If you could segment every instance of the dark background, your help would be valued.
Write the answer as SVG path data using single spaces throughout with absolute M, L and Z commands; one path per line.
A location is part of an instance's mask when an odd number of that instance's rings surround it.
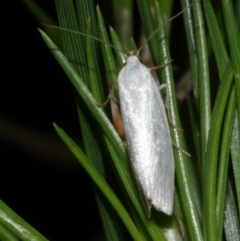
M 45 45 L 37 30 L 40 26 L 21 1 L 4 1 L 3 12 L 1 22 L 2 27 L 1 42 L 1 47 L 0 110 L 0 198 L 12 209 L 50 240 L 100 240 L 103 235 L 102 228 L 94 196 L 90 179 L 75 159 L 59 139 L 53 128 L 52 123 L 55 122 L 71 136 L 81 144 L 81 138 L 71 85 Z M 56 15 L 54 1 L 39 1 L 42 7 L 56 20 Z M 177 25 L 181 20 L 175 21 L 174 33 L 184 35 L 183 28 Z M 175 64 L 180 65 L 180 61 L 176 53 Z M 176 48 L 183 52 L 185 48 Z M 179 11 L 177 5 L 175 12 Z M 183 66 L 187 61 L 182 61 Z

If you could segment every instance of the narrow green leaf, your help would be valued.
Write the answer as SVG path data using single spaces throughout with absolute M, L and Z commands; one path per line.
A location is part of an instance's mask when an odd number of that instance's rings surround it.
M 209 0 L 205 0 L 204 2 L 203 0 L 204 12 L 207 22 L 207 27 L 208 27 L 212 46 L 214 51 L 218 69 L 219 75 L 221 79 L 223 75 L 228 61 L 228 57 L 226 49 L 220 29 L 212 6 Z
M 161 7 L 163 15 L 165 19 L 169 19 L 172 13 L 173 9 L 173 5 L 174 1 L 173 0 L 165 1 L 164 2 L 160 0 L 157 0 L 158 3 Z M 153 2 L 152 4 L 154 8 L 155 6 L 155 1 L 151 1 Z
M 198 117 L 196 109 L 196 106 L 195 106 L 193 101 L 189 96 L 188 101 L 188 108 L 190 116 L 191 126 L 193 136 L 194 144 L 194 145 L 196 149 L 197 154 L 197 158 L 198 168 L 202 167 L 201 166 L 200 161 L 200 135 Z
M 217 164 L 218 159 L 219 143 L 222 125 L 222 121 L 231 87 L 233 75 L 231 61 L 227 66 L 216 98 L 212 115 L 211 126 L 209 134 L 207 153 L 206 158 L 207 168 L 205 171 L 205 177 L 207 185 L 205 188 L 204 199 L 205 200 L 204 207 L 204 212 L 205 218 L 204 223 L 206 230 L 206 234 L 209 238 L 213 236 L 216 238 L 217 227 L 216 222 L 216 195 L 217 197 L 216 188 L 217 173 L 218 163 Z
M 225 219 L 224 223 L 224 227 L 226 239 L 228 241 L 239 241 L 240 239 L 240 229 L 239 218 L 237 209 L 234 197 L 233 189 L 230 182 L 228 182 L 228 186 L 226 204 Z
M 235 4 L 237 4 L 235 6 L 236 20 L 238 28 L 238 33 L 240 30 L 240 2 L 238 1 L 237 0 Z
M 187 225 L 186 219 L 184 215 L 183 208 L 180 200 L 180 196 L 177 189 L 175 192 L 174 201 L 174 212 L 180 231 L 181 235 L 184 241 L 189 241 L 190 239 L 189 231 Z
M 19 241 L 19 239 L 11 232 L 2 225 L 0 223 L 0 240 L 5 241 Z
M 144 240 L 153 240 L 147 226 L 146 225 L 143 221 L 137 210 L 133 205 L 133 204 L 129 198 L 126 198 L 127 203 L 129 208 L 130 211 L 131 209 L 131 215 L 140 233 Z M 164 238 L 160 240 L 168 241 L 164 239 Z
M 122 220 L 126 226 L 132 236 L 134 240 L 138 241 L 143 240 L 137 229 L 135 225 L 122 204 L 114 193 L 106 182 L 94 167 L 90 163 L 90 162 L 84 154 L 73 141 L 64 131 L 55 124 L 54 125 L 54 126 L 57 132 L 61 138 L 78 160 L 90 176 L 95 183 L 100 189 L 111 204 L 119 215 Z
M 196 44 L 197 59 L 198 67 L 198 87 L 199 101 L 197 97 L 198 104 L 197 102 L 197 109 L 199 106 L 199 112 L 198 116 L 200 117 L 200 140 L 201 153 L 202 175 L 206 174 L 205 173 L 206 167 L 206 161 L 205 157 L 207 149 L 207 145 L 209 132 L 211 117 L 211 112 L 210 89 L 209 76 L 208 57 L 205 32 L 204 23 L 201 6 L 200 2 L 196 2 L 192 7 L 193 15 L 194 28 Z M 203 196 L 205 193 L 204 189 L 208 184 L 208 183 L 203 175 L 202 178 L 203 184 L 202 183 L 203 192 Z
M 201 152 L 202 174 L 203 202 L 204 218 L 203 223 L 204 235 L 205 239 L 210 240 L 216 240 L 217 236 L 216 235 L 217 230 L 216 227 L 216 222 L 215 209 L 216 195 L 215 191 L 212 192 L 216 186 L 216 168 L 216 163 L 210 157 L 206 160 L 206 152 L 208 149 L 213 153 L 211 149 L 212 141 L 215 135 L 214 130 L 217 130 L 217 126 L 213 131 L 212 129 L 212 134 L 210 144 L 208 144 L 209 133 L 210 125 L 211 112 L 210 93 L 209 74 L 208 65 L 208 59 L 206 43 L 206 39 L 204 31 L 204 24 L 202 15 L 200 7 L 200 4 L 196 3 L 196 8 L 194 5 L 193 8 L 195 27 L 196 44 L 198 61 L 199 65 L 198 71 L 199 79 L 199 103 L 200 128 L 201 136 Z M 210 176 L 209 170 L 213 171 L 210 173 L 215 173 L 214 177 Z M 215 132 L 219 134 L 219 129 Z M 217 107 L 216 110 L 217 113 Z
M 232 163 L 233 167 L 234 177 L 235 181 L 236 191 L 237 200 L 238 210 L 240 210 L 240 164 L 239 159 L 240 161 L 240 138 L 239 140 L 240 132 L 239 123 L 238 119 L 239 119 L 237 111 L 235 114 L 234 125 L 232 133 L 231 150 Z
M 225 119 L 223 123 L 224 126 L 222 136 L 220 151 L 218 174 L 217 181 L 218 179 L 217 186 L 216 211 L 217 229 L 218 239 L 216 240 L 221 240 L 224 220 L 225 207 L 226 201 L 226 195 L 227 185 L 228 171 L 230 148 L 232 133 L 236 103 L 236 99 L 235 86 L 232 86 L 225 113 Z
M 2 201 L 0 199 L 0 223 L 17 237 L 24 241 L 34 241 L 32 240 L 39 241 L 47 241 L 47 239 L 37 231 L 19 216 L 12 210 Z
M 118 77 L 116 66 L 114 62 L 114 60 L 111 47 L 107 45 L 102 44 L 102 49 L 104 62 L 105 64 L 106 70 L 108 77 L 110 83 L 113 84 L 117 81 L 117 75 Z M 97 6 L 98 29 L 99 29 L 100 38 L 107 43 L 110 43 L 105 26 L 104 22 L 103 17 L 99 8 Z
M 88 68 L 89 76 L 89 81 L 90 89 L 94 97 L 98 102 L 99 103 L 104 103 L 106 99 L 107 93 L 106 95 L 103 86 L 106 87 L 106 81 L 104 84 L 103 78 L 104 80 L 102 72 L 106 70 L 102 68 L 102 67 L 99 60 L 101 56 L 100 57 L 100 53 L 98 53 L 100 50 L 98 44 L 96 47 L 96 41 L 90 38 L 86 38 L 86 52 Z M 91 35 L 95 35 L 94 34 L 92 30 L 92 21 L 89 20 L 87 23 L 87 34 Z
M 129 49 L 129 40 L 133 35 L 133 19 L 134 15 L 133 8 L 133 0 L 120 0 L 122 1 L 117 0 L 113 0 L 112 2 L 113 8 L 113 15 L 115 24 L 114 26 L 118 34 L 122 44 L 124 47 L 124 51 L 128 51 Z
M 235 16 L 233 9 L 232 2 L 229 0 L 222 0 L 222 6 L 226 28 L 228 39 L 233 65 L 234 71 L 236 75 L 240 75 L 240 64 L 239 66 L 240 60 L 240 48 L 239 50 L 240 43 Z
M 137 52 L 137 47 L 135 42 L 133 38 L 131 38 L 130 41 L 130 51 L 134 51 Z
M 110 32 L 112 41 L 114 46 L 116 46 L 116 47 L 124 52 L 124 50 L 121 42 L 113 28 L 110 27 Z M 115 51 L 119 66 L 122 67 L 123 67 L 123 66 L 126 61 L 126 57 L 124 53 L 117 51 Z
M 225 23 L 229 46 L 231 54 L 231 57 L 233 65 L 235 81 L 236 89 L 237 100 L 237 104 L 238 116 L 240 116 L 240 46 L 240 42 L 237 23 L 236 22 L 235 16 L 232 4 L 232 1 L 228 0 L 222 0 L 222 6 Z M 239 127 L 240 125 L 240 118 L 238 119 L 239 123 Z
M 82 39 L 83 37 L 71 32 L 63 30 L 61 30 L 62 38 L 63 38 L 64 48 L 66 56 L 72 64 L 74 68 L 83 79 L 85 82 L 88 78 L 88 73 L 84 51 L 84 48 Z M 66 29 L 77 31 L 79 31 L 79 28 L 77 20 L 73 2 L 72 0 L 55 0 L 59 23 L 60 27 L 62 27 Z
M 199 86 L 198 81 L 199 77 L 198 72 L 198 62 L 196 46 L 196 39 L 195 34 L 193 17 L 192 12 L 192 6 L 191 8 L 187 7 L 190 6 L 190 0 L 181 0 L 182 9 L 186 9 L 183 14 L 184 25 L 185 29 L 187 42 L 188 50 L 190 61 L 190 67 L 193 85 L 193 93 L 195 101 L 196 109 L 199 110 Z
M 157 27 L 155 26 L 152 15 L 150 7 L 150 4 L 148 0 L 137 0 L 137 4 L 138 6 L 139 12 L 142 22 L 143 28 L 146 38 L 152 34 Z M 155 34 L 148 42 L 149 48 L 151 52 L 153 60 L 156 65 L 160 65 L 165 63 L 163 61 L 162 63 L 158 54 L 158 44 L 157 37 Z M 166 62 L 167 62 L 171 59 L 167 59 Z M 165 27 L 164 24 L 163 27 Z
M 92 27 L 92 32 L 94 36 L 98 36 L 97 26 L 95 10 L 95 5 L 93 0 L 75 0 L 75 3 L 76 15 L 80 31 L 86 33 L 87 31 L 87 22 L 91 17 Z M 86 42 L 88 37 L 84 37 L 82 42 Z M 98 45 L 96 41 L 95 41 L 93 45 L 94 45 L 94 48 Z M 97 51 L 95 49 L 93 51 Z

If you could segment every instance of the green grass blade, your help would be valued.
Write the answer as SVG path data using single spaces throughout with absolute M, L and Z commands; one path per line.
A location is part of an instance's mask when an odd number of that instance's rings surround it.
M 105 70 L 101 64 L 99 63 L 100 55 L 100 50 L 98 44 L 96 47 L 96 41 L 92 40 L 91 38 L 87 38 L 86 45 L 86 51 L 88 67 L 89 77 L 89 81 L 90 89 L 94 97 L 98 102 L 99 103 L 104 103 L 106 99 L 107 94 L 105 89 L 107 89 L 106 82 L 104 83 L 103 78 L 104 80 L 102 72 L 106 71 Z M 93 30 L 92 21 L 89 20 L 87 24 L 87 33 L 91 35 L 94 35 Z
M 84 45 L 85 41 L 83 41 L 83 37 L 78 36 L 74 33 L 67 31 L 61 31 L 63 39 L 64 49 L 65 54 L 72 64 L 74 68 L 82 78 L 86 85 L 89 86 L 88 80 L 89 78 L 85 54 L 84 49 Z M 92 122 L 91 117 L 88 112 L 83 103 L 80 99 L 76 97 L 77 108 L 79 117 L 79 121 L 83 138 L 84 145 L 87 155 L 90 160 L 94 160 L 92 149 L 94 148 L 95 141 L 94 132 L 89 124 Z M 58 17 L 60 27 L 76 31 L 79 31 L 79 28 L 75 10 L 73 0 L 55 0 Z
M 224 224 L 225 236 L 227 241 L 239 241 L 240 239 L 240 230 L 239 217 L 234 197 L 233 189 L 230 182 L 228 182 L 228 186 L 226 203 L 225 220 Z
M 113 13 L 115 25 L 114 26 L 118 34 L 122 44 L 124 47 L 124 51 L 129 51 L 129 40 L 133 35 L 133 19 L 134 15 L 133 10 L 133 0 L 120 0 L 122 1 L 117 0 L 113 0 L 112 2 L 113 8 Z
M 209 132 L 211 117 L 211 112 L 210 89 L 209 73 L 208 62 L 208 56 L 207 49 L 205 32 L 204 23 L 201 6 L 200 2 L 195 2 L 197 3 L 192 6 L 193 12 L 194 30 L 195 34 L 196 44 L 197 57 L 198 61 L 198 79 L 199 97 L 199 101 L 197 106 L 199 106 L 200 127 L 201 145 L 200 143 L 201 150 L 201 154 L 202 174 L 204 175 L 206 168 L 205 157 L 207 149 L 207 145 Z M 204 189 L 208 184 L 204 182 L 205 178 L 206 177 L 202 177 L 203 183 L 202 187 L 204 194 Z
M 190 8 L 186 8 L 191 5 L 190 4 L 190 0 L 181 0 L 182 9 L 186 9 L 183 14 L 183 17 L 186 35 L 188 50 L 190 61 L 191 73 L 193 85 L 193 93 L 195 101 L 196 108 L 199 109 L 198 102 L 199 104 L 199 98 L 198 79 L 199 79 L 198 72 L 198 62 L 196 50 L 196 44 L 194 27 L 193 20 L 192 11 L 192 7 Z
M 2 225 L 0 223 L 0 240 L 5 241 L 19 241 L 19 239 L 11 232 Z
M 180 194 L 179 196 L 178 190 L 175 191 L 174 202 L 174 212 L 180 231 L 180 232 L 184 241 L 189 241 L 190 239 L 190 237 L 187 225 L 186 219 L 184 215 L 182 204 L 180 198 Z
M 233 10 L 232 2 L 229 0 L 222 0 L 222 6 L 225 23 L 229 46 L 231 54 L 231 57 L 233 65 L 235 81 L 236 89 L 237 100 L 237 104 L 238 116 L 240 116 L 240 50 L 239 45 L 240 47 L 240 42 L 237 23 L 236 24 L 235 14 Z M 240 126 L 240 119 L 238 119 L 239 123 Z
M 63 30 L 61 30 L 64 46 L 64 51 L 66 55 L 66 56 L 70 61 L 74 67 L 74 68 L 83 79 L 85 82 L 88 78 L 88 72 L 86 62 L 86 58 L 84 52 L 84 48 L 82 39 L 82 35 L 81 37 L 71 32 Z M 65 0 L 67 1 L 60 0 L 56 0 L 56 6 L 58 17 L 59 22 L 59 26 L 70 30 L 79 31 L 79 28 L 73 3 L 72 0 Z
M 138 6 L 139 12 L 142 22 L 143 28 L 146 38 L 152 34 L 157 27 L 155 26 L 152 15 L 150 7 L 150 4 L 148 0 L 137 0 L 137 4 Z M 156 66 L 164 64 L 164 62 L 161 62 L 160 58 L 158 54 L 158 43 L 156 34 L 148 41 L 148 45 L 152 55 L 153 61 L 154 62 Z M 170 59 L 166 60 L 169 61 Z M 165 27 L 164 24 L 163 27 Z
M 230 48 L 233 65 L 234 70 L 235 74 L 239 75 L 240 73 L 240 68 L 239 64 L 240 62 L 240 53 L 239 46 L 240 46 L 238 30 L 235 17 L 235 14 L 233 10 L 232 2 L 228 0 L 222 0 L 222 6 L 226 28 L 229 45 Z
M 108 75 L 108 79 L 111 84 L 114 84 L 117 80 L 117 75 L 118 77 L 116 66 L 114 62 L 114 60 L 111 47 L 107 45 L 102 44 L 102 47 L 103 57 L 106 69 L 106 74 Z M 100 38 L 107 43 L 110 43 L 105 26 L 104 22 L 103 17 L 99 8 L 97 6 L 97 12 L 98 26 Z
M 224 220 L 225 207 L 226 199 L 227 181 L 228 175 L 228 171 L 230 148 L 232 133 L 236 103 L 236 97 L 235 88 L 236 87 L 232 86 L 231 90 L 226 109 L 225 119 L 223 123 L 224 126 L 223 129 L 221 145 L 220 149 L 219 168 L 217 180 L 218 180 L 217 185 L 216 211 L 217 229 L 218 240 L 221 240 Z
M 111 204 L 114 208 L 126 226 L 132 236 L 134 240 L 138 241 L 143 240 L 137 229 L 135 225 L 122 204 L 106 182 L 94 167 L 90 163 L 90 162 L 84 154 L 72 140 L 63 130 L 56 125 L 54 125 L 55 128 L 60 137 L 72 152 L 87 172 L 95 183 L 100 189 Z
M 67 31 L 61 31 L 63 39 L 64 47 L 66 55 L 74 67 L 74 68 L 82 78 L 86 85 L 89 86 L 89 78 L 88 71 L 84 49 L 84 45 L 85 41 L 81 41 L 80 37 L 74 33 Z M 99 156 L 101 156 L 100 151 L 96 139 L 95 132 L 89 123 L 93 123 L 92 118 L 84 104 L 82 100 L 75 95 L 77 105 L 77 109 L 79 117 L 79 121 L 83 138 L 84 146 L 88 157 L 91 161 L 96 162 L 96 165 L 100 167 L 101 165 L 101 170 L 103 170 L 103 166 L 100 160 Z M 56 7 L 58 15 L 59 23 L 61 27 L 76 31 L 79 31 L 79 28 L 75 11 L 74 4 L 72 0 L 62 1 L 64 0 L 56 0 Z
M 0 199 L 0 224 L 1 224 L 12 233 L 21 240 L 26 241 L 33 241 L 31 240 L 40 241 L 45 241 L 49 240 L 47 239 L 32 227 L 25 221 L 12 210 L 2 201 Z
M 196 106 L 194 105 L 194 101 L 189 97 L 187 101 L 188 101 L 188 108 L 190 116 L 191 127 L 193 136 L 194 145 L 196 149 L 197 157 L 197 161 L 199 169 L 201 167 L 200 162 L 200 137 L 199 124 L 197 116 L 198 116 L 197 113 Z
M 207 168 L 205 171 L 206 173 L 205 178 L 208 185 L 205 188 L 204 198 L 205 202 L 204 207 L 204 212 L 205 217 L 204 224 L 206 229 L 206 233 L 207 237 L 216 238 L 216 233 L 217 229 L 216 220 L 216 186 L 217 174 L 218 162 L 217 164 L 218 159 L 219 143 L 222 125 L 223 116 L 225 111 L 226 106 L 232 83 L 233 74 L 232 71 L 232 66 L 230 62 L 228 64 L 216 98 L 212 115 L 211 126 L 209 134 L 208 146 L 206 158 Z
M 120 241 L 124 239 L 125 233 L 123 233 L 123 229 L 121 221 L 118 215 L 114 209 L 109 203 L 104 195 L 100 190 L 96 191 L 97 187 L 96 189 L 95 187 L 96 199 L 102 222 L 103 229 L 105 234 L 105 239 L 108 241 Z
M 134 206 L 134 205 L 129 198 L 126 198 L 126 200 L 129 210 L 131 210 L 131 215 L 140 233 L 143 238 L 143 239 L 148 240 L 154 240 L 151 236 L 151 235 L 146 224 L 143 221 L 137 210 Z M 166 241 L 163 236 L 163 238 L 159 239 L 162 240 Z
M 210 89 L 209 79 L 208 58 L 206 40 L 203 17 L 201 7 L 201 3 L 197 1 L 191 8 L 193 14 L 192 16 L 189 9 L 184 14 L 185 30 L 186 28 L 188 46 L 190 57 L 191 68 L 192 77 L 194 78 L 193 83 L 193 87 L 196 109 L 198 112 L 198 116 L 201 117 L 199 122 L 200 124 L 200 131 L 201 165 L 202 170 L 201 175 L 205 172 L 205 157 L 207 148 L 208 134 L 209 129 L 210 125 L 211 114 Z M 189 6 L 189 0 L 182 0 L 182 6 L 185 7 Z M 204 176 L 200 178 L 204 181 Z
M 120 41 L 120 40 L 117 35 L 113 28 L 110 27 L 110 33 L 113 44 L 115 46 L 119 49 L 123 51 L 124 51 L 122 44 Z M 126 61 L 126 57 L 124 53 L 117 51 L 115 51 L 119 66 L 122 67 L 123 67 L 123 66 Z
M 231 153 L 232 161 L 234 176 L 235 181 L 236 191 L 237 200 L 238 210 L 240 210 L 240 161 L 239 163 L 240 155 L 240 138 L 239 140 L 240 132 L 239 122 L 238 120 L 239 118 L 236 112 L 235 114 L 234 126 L 233 129 L 232 134 L 231 149 Z
M 82 32 L 87 32 L 87 19 L 88 21 L 90 17 L 91 18 L 92 26 L 92 32 L 94 36 L 98 36 L 95 11 L 94 2 L 91 0 L 75 0 L 76 14 L 77 19 L 79 27 L 79 28 L 81 31 Z M 83 40 L 83 42 L 87 41 L 88 37 L 84 37 Z M 98 45 L 96 41 L 95 40 L 94 45 L 96 47 Z
M 205 16 L 206 17 L 207 25 L 209 32 L 212 46 L 214 51 L 218 69 L 219 75 L 221 79 L 223 75 L 228 61 L 228 57 L 226 49 L 222 35 L 212 6 L 209 0 L 205 0 L 203 3 Z

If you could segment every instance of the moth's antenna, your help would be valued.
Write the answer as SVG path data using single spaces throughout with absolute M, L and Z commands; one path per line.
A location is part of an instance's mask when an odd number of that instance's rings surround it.
M 187 9 L 191 7 L 198 2 L 202 1 L 200 0 L 198 1 L 197 1 L 191 4 L 185 8 L 177 14 L 171 18 L 169 19 L 163 24 L 159 27 L 151 34 L 150 35 L 145 41 L 139 49 L 138 48 L 137 55 L 138 55 L 140 51 L 144 46 L 150 39 L 153 35 L 154 35 L 164 26 L 169 22 L 173 20 L 179 16 Z
M 89 37 L 100 42 L 105 44 L 117 50 L 125 55 L 126 55 L 126 53 L 120 49 L 109 43 L 96 37 L 92 35 L 80 32 L 73 30 L 72 30 L 65 28 L 57 26 L 45 24 L 43 23 L 41 23 L 41 25 L 52 28 L 62 30 L 76 34 L 81 35 L 87 37 Z

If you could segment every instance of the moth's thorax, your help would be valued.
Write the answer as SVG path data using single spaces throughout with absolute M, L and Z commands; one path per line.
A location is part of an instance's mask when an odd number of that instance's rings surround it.
M 138 56 L 132 55 L 134 56 L 130 56 L 128 57 L 126 62 L 128 63 L 126 64 L 132 63 L 136 63 L 140 62 L 138 58 L 136 57 Z

